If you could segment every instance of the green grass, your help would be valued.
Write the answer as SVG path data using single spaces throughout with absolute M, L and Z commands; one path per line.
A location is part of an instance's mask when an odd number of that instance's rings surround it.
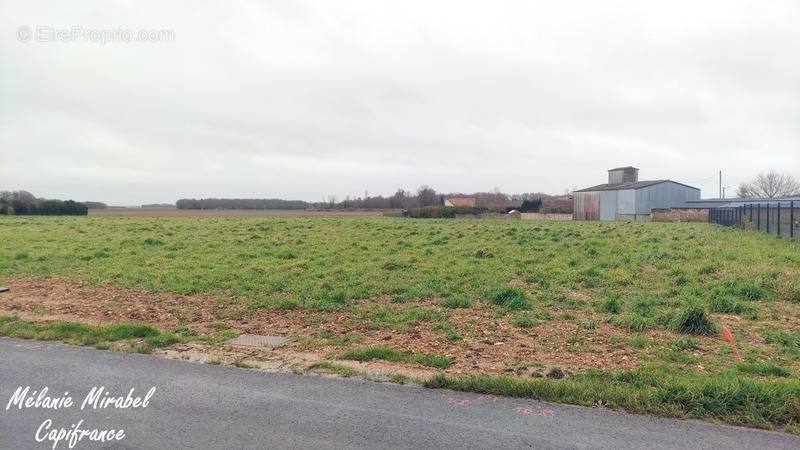
M 695 350 L 699 348 L 699 344 L 696 340 L 689 338 L 680 338 L 670 343 L 669 347 L 673 350 L 679 352 L 690 350 Z
M 795 360 L 800 360 L 800 331 L 782 331 L 771 329 L 763 331 L 763 335 L 766 343 L 774 346 L 780 355 Z
M 740 363 L 735 366 L 736 370 L 742 373 L 761 376 L 780 377 L 790 377 L 792 373 L 790 370 L 785 367 L 777 365 L 773 363 Z
M 357 344 L 363 341 L 363 336 L 355 333 L 348 333 L 336 334 L 325 331 L 319 333 L 318 337 L 323 340 L 326 345 L 330 345 L 342 347 L 347 347 L 354 344 Z
M 293 308 L 339 309 L 388 294 L 412 303 L 421 299 L 440 298 L 447 308 L 464 308 L 486 299 L 510 309 L 529 309 L 532 302 L 553 295 L 557 289 L 602 289 L 611 300 L 602 308 L 610 314 L 619 314 L 630 298 L 666 293 L 667 299 L 691 295 L 706 300 L 724 293 L 742 301 L 763 301 L 776 297 L 776 285 L 790 296 L 797 291 L 798 244 L 761 235 L 696 224 L 530 222 L 433 220 L 404 220 L 375 218 L 109 217 L 0 217 L 0 281 L 19 276 L 51 277 L 62 276 L 92 283 L 109 282 L 119 286 L 185 294 L 206 293 L 250 303 Z M 511 279 L 527 280 L 531 286 L 505 287 Z
M 546 399 L 569 401 L 593 384 L 601 390 L 585 402 L 606 401 L 634 411 L 719 419 L 735 423 L 771 423 L 792 428 L 787 411 L 799 407 L 790 396 L 783 404 L 772 399 L 771 388 L 783 393 L 797 381 L 800 364 L 800 333 L 787 317 L 800 315 L 800 242 L 704 224 L 429 220 L 319 217 L 9 217 L 0 217 L 0 285 L 18 278 L 63 277 L 84 283 L 189 295 L 200 294 L 219 301 L 214 319 L 222 324 L 234 317 L 250 320 L 265 308 L 290 317 L 308 313 L 326 320 L 342 317 L 335 334 L 310 336 L 322 344 L 350 348 L 372 333 L 413 333 L 434 329 L 437 343 L 461 351 L 483 336 L 483 321 L 492 320 L 524 340 L 557 324 L 571 326 L 569 352 L 595 351 L 612 327 L 615 347 L 635 354 L 637 367 L 658 361 L 665 386 L 650 385 L 653 371 L 569 376 L 544 390 Z M 216 344 L 236 335 L 237 330 L 219 328 L 214 335 L 190 336 L 181 331 L 166 334 L 144 324 L 97 327 L 67 323 L 40 325 L 7 318 L 0 320 L 0 334 L 101 346 L 109 342 L 135 342 L 141 351 L 187 339 Z M 443 366 L 453 363 L 443 356 L 414 354 L 401 349 L 358 350 L 350 356 Z M 734 365 L 732 352 L 718 333 L 722 322 L 732 328 L 747 363 Z M 558 362 L 569 375 L 576 372 L 567 360 Z M 719 409 L 733 401 L 730 416 Z M 753 394 L 740 405 L 734 397 Z M 548 380 L 527 380 L 522 387 Z
M 472 307 L 472 302 L 466 298 L 458 296 L 448 297 L 441 300 L 440 303 L 443 307 L 451 309 L 460 309 L 458 308 L 466 309 Z
M 534 326 L 538 321 L 533 317 L 525 315 L 526 316 L 515 316 L 512 320 L 513 325 L 520 328 L 530 328 Z
M 361 324 L 373 329 L 387 329 L 397 331 L 403 331 L 415 326 L 422 322 L 442 320 L 446 318 L 446 314 L 433 309 L 420 307 L 410 307 L 403 309 L 397 309 L 382 307 L 376 307 L 366 308 L 362 307 L 354 310 Z
M 719 331 L 719 327 L 707 314 L 705 310 L 696 305 L 689 305 L 677 313 L 673 320 L 673 325 L 677 331 L 694 335 L 716 335 Z
M 135 350 L 144 353 L 149 353 L 153 348 L 168 346 L 183 341 L 177 335 L 170 333 L 163 333 L 148 325 L 132 323 L 123 323 L 105 326 L 92 326 L 79 323 L 59 321 L 47 323 L 40 323 L 22 320 L 14 317 L 0 316 L 0 336 L 29 339 L 56 340 L 78 345 L 90 346 L 105 346 L 110 342 L 134 340 L 144 340 L 136 343 Z
M 796 427 L 800 420 L 800 380 L 763 381 L 729 373 L 711 377 L 683 371 L 671 371 L 665 368 L 654 367 L 633 371 L 607 372 L 592 371 L 561 380 L 511 378 L 503 376 L 472 376 L 456 377 L 440 374 L 423 383 L 428 387 L 534 399 L 589 406 L 600 404 L 633 412 L 678 417 L 717 420 L 732 424 L 769 428 L 780 427 Z
M 753 304 L 748 301 L 740 299 L 731 295 L 721 295 L 712 297 L 708 302 L 709 310 L 713 312 L 736 314 L 752 320 L 757 320 L 760 316 L 758 308 Z
M 609 314 L 619 314 L 622 310 L 622 302 L 620 298 L 615 296 L 604 301 L 600 306 L 600 310 Z
M 518 288 L 510 287 L 506 287 L 502 288 L 497 288 L 491 291 L 488 295 L 489 299 L 495 304 L 503 307 L 509 310 L 528 310 L 532 308 L 533 304 L 524 291 Z
M 442 356 L 425 353 L 414 353 L 404 352 L 388 346 L 376 346 L 347 352 L 342 355 L 341 359 L 361 361 L 383 360 L 385 361 L 405 363 L 414 363 L 430 367 L 439 368 L 447 368 L 451 366 L 452 362 L 450 358 Z

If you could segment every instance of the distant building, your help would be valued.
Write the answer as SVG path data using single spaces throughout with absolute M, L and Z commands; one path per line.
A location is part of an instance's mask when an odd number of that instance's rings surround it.
M 444 197 L 444 206 L 449 207 L 476 207 L 476 197 L 454 196 Z
M 691 200 L 673 205 L 671 209 L 702 209 L 725 208 L 736 208 L 742 206 L 756 205 L 761 204 L 766 208 L 766 204 L 776 205 L 779 203 L 783 206 L 788 206 L 792 204 L 800 205 L 800 195 L 793 197 L 759 198 L 736 198 Z
M 649 221 L 652 208 L 667 208 L 693 200 L 700 200 L 700 189 L 669 180 L 638 181 L 638 169 L 634 167 L 620 167 L 608 171 L 608 183 L 575 191 L 573 197 L 573 220 L 595 220 L 612 221 L 616 220 Z

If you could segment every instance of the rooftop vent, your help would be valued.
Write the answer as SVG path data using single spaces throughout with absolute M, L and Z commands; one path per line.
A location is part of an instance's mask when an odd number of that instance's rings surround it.
M 608 171 L 609 177 L 608 185 L 617 185 L 630 182 L 638 182 L 638 168 L 629 166 L 627 167 L 620 167 Z

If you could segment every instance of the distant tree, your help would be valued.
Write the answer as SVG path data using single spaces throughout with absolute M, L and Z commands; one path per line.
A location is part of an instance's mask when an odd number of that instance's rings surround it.
M 538 212 L 542 205 L 542 201 L 541 197 L 536 199 L 527 199 L 523 200 L 522 204 L 520 207 L 520 212 Z
M 85 201 L 81 203 L 87 207 L 87 208 L 92 209 L 106 209 L 107 205 L 106 204 L 102 202 L 89 201 Z
M 494 188 L 493 192 L 481 192 L 472 194 L 471 196 L 476 198 L 476 206 L 488 208 L 493 211 L 504 211 L 510 204 L 511 200 L 509 196 L 499 191 L 499 188 Z
M 308 208 L 310 204 L 304 201 L 296 200 L 270 199 L 222 199 L 211 198 L 207 199 L 181 199 L 176 202 L 176 209 L 232 209 L 255 210 L 271 210 L 275 209 L 282 210 L 300 210 Z
M 438 204 L 439 197 L 437 195 L 435 190 L 429 186 L 423 185 L 418 188 L 417 193 L 417 201 L 420 206 L 433 206 Z
M 780 174 L 774 171 L 760 174 L 752 181 L 740 184 L 737 190 L 737 196 L 743 198 L 767 198 L 786 197 L 800 195 L 800 184 L 793 176 L 786 174 Z
M 7 215 L 87 215 L 88 209 L 84 204 L 69 200 L 65 201 L 59 200 L 50 200 L 37 198 L 32 194 L 26 191 L 5 191 L 0 193 L 0 214 Z
M 389 198 L 389 207 L 396 209 L 405 209 L 410 207 L 410 199 L 408 195 L 404 189 L 399 188 L 393 196 Z
M 0 198 L 10 203 L 13 202 L 20 202 L 26 204 L 36 204 L 40 201 L 34 195 L 27 191 L 22 190 L 18 191 L 4 191 L 0 192 Z

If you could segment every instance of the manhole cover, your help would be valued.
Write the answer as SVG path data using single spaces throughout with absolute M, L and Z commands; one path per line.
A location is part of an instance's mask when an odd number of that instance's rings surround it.
M 5 292 L 9 291 L 9 288 L 7 287 L 0 286 L 0 292 Z
M 232 345 L 262 347 L 279 347 L 291 341 L 291 338 L 279 336 L 271 336 L 247 334 L 243 334 L 236 338 L 226 341 L 226 344 Z

